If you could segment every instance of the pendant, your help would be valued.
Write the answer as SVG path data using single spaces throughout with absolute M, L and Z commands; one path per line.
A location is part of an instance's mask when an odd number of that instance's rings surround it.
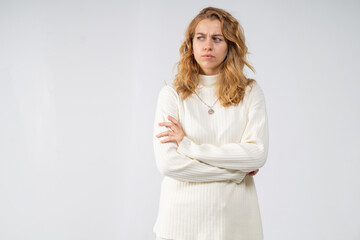
M 214 112 L 214 110 L 213 109 L 209 109 L 208 112 L 209 114 L 213 114 Z

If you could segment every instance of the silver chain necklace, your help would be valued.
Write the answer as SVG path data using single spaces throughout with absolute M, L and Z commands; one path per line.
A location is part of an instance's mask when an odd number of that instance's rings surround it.
M 195 93 L 198 97 L 205 105 L 209 107 L 208 114 L 213 114 L 214 112 L 213 107 L 219 99 L 219 98 L 216 100 L 212 106 L 210 106 L 204 102 L 196 92 L 197 91 L 194 91 Z

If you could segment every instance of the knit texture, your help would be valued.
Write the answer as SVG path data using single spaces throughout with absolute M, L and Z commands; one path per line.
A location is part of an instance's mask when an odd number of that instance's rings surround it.
M 209 107 L 204 104 L 196 94 L 192 94 L 183 101 L 171 83 L 163 86 L 158 95 L 154 124 L 153 141 L 154 151 L 157 169 L 164 177 L 162 182 L 159 207 L 157 219 L 153 229 L 157 236 L 170 239 L 181 240 L 263 240 L 263 234 L 261 218 L 258 203 L 257 194 L 253 177 L 246 174 L 262 167 L 267 159 L 269 142 L 268 123 L 264 93 L 256 81 L 251 88 L 247 86 L 244 99 L 236 106 L 222 107 L 219 101 L 213 106 L 214 114 L 208 114 Z M 218 81 L 218 75 L 200 75 L 200 84 L 196 90 L 201 99 L 210 106 L 217 100 L 216 88 Z M 178 145 L 174 142 L 160 143 L 165 137 L 157 138 L 155 135 L 168 130 L 166 126 L 159 126 L 158 122 L 169 122 L 168 114 L 179 121 L 186 135 Z

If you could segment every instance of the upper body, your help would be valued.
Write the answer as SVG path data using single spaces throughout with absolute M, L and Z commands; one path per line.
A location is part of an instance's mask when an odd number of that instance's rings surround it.
M 260 168 L 265 164 L 267 158 L 269 138 L 268 131 L 268 122 L 264 94 L 259 84 L 255 82 L 252 88 L 248 86 L 244 99 L 237 106 L 223 107 L 218 103 L 213 106 L 214 113 L 210 115 L 207 106 L 194 94 L 183 100 L 171 83 L 161 88 L 158 98 L 154 124 L 154 136 L 153 140 L 156 164 L 160 173 L 165 176 L 162 185 L 158 219 L 154 229 L 160 236 L 182 240 L 240 239 L 247 236 L 257 236 L 252 239 L 262 239 L 261 221 L 253 177 L 246 176 L 247 173 Z M 158 123 L 168 121 L 167 115 L 172 116 L 180 122 L 186 134 L 178 146 L 175 142 L 162 143 L 155 135 L 166 130 L 165 126 L 159 126 Z M 197 93 L 204 102 L 210 105 L 216 101 L 215 83 L 218 75 L 200 75 L 200 83 Z M 213 237 L 206 236 L 206 232 L 212 232 Z

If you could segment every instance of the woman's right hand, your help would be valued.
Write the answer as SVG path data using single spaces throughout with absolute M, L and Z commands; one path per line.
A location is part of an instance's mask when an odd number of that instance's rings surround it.
M 257 170 L 247 173 L 246 176 L 252 176 L 256 175 L 259 170 L 258 168 Z

